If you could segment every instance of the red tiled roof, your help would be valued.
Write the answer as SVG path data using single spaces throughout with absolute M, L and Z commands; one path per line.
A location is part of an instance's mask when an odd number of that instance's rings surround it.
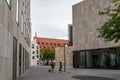
M 35 38 L 37 42 L 40 46 L 41 50 L 40 48 L 41 52 L 44 48 L 49 48 L 62 47 L 65 45 L 68 45 L 69 41 L 68 40 L 60 39 L 49 38 L 37 37 L 33 37 Z

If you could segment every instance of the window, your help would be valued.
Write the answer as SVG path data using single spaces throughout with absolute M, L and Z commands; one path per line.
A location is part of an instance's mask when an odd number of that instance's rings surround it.
M 34 54 L 35 54 L 35 51 L 31 52 Z
M 37 48 L 38 50 L 38 45 Z
M 16 0 L 16 20 L 18 24 L 18 13 L 19 15 L 18 11 L 19 13 L 18 1 L 19 0 Z
M 32 55 L 32 59 L 35 59 L 34 55 L 33 57 Z
M 47 41 L 46 44 L 48 45 Z
M 37 55 L 37 58 L 39 58 L 39 55 Z
M 38 55 L 38 51 L 37 49 L 37 53 Z
M 24 32 L 24 28 L 23 30 L 24 26 L 24 23 L 23 12 L 20 13 L 22 13 L 21 18 L 21 32 L 23 35 Z
M 17 40 L 14 36 L 13 38 L 13 64 L 14 62 L 13 67 L 13 71 L 12 76 L 13 74 L 13 79 L 11 80 L 15 80 L 17 77 L 16 73 L 17 75 Z
M 19 44 L 19 75 L 21 75 L 21 60 L 22 54 L 21 56 L 22 52 L 22 46 L 23 45 Z
M 26 23 L 24 21 L 24 23 L 23 30 L 24 28 L 23 33 L 25 39 L 26 36 Z
M 44 44 L 44 42 L 41 43 Z
M 32 48 L 34 48 L 34 44 L 32 44 Z

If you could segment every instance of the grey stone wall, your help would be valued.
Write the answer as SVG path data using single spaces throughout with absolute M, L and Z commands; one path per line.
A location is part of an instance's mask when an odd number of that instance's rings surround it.
M 99 11 L 104 10 L 102 9 L 106 8 L 111 5 L 111 4 L 110 0 L 85 0 L 77 4 L 73 5 L 73 45 L 74 51 L 77 50 L 95 49 L 99 48 L 103 48 L 117 46 L 119 45 L 119 43 L 115 44 L 114 42 L 106 42 L 102 39 L 98 38 L 97 37 L 99 33 L 98 34 L 97 28 L 101 27 L 108 18 L 107 16 L 103 15 L 99 15 Z
M 55 49 L 55 59 L 56 65 L 58 65 L 59 67 L 59 64 L 60 60 L 63 64 L 64 66 L 64 47 L 59 47 Z M 73 47 L 68 46 L 70 47 L 65 47 L 65 51 L 66 59 L 66 65 L 68 66 L 72 66 L 73 64 L 73 55 L 72 50 L 73 52 Z
M 23 9 L 23 6 L 24 0 L 17 0 L 20 1 L 19 4 L 19 21 L 17 24 L 16 19 L 16 0 L 10 0 L 11 2 L 11 4 L 9 5 L 7 4 L 7 0 L 0 0 L 0 80 L 12 80 L 13 62 L 13 38 L 14 36 L 17 40 L 17 54 L 16 52 L 17 56 L 17 77 L 19 77 L 19 43 L 24 47 L 27 52 L 30 53 L 30 45 L 29 41 L 28 41 L 29 39 L 31 42 L 30 38 L 31 40 L 31 33 L 30 26 L 31 28 L 30 21 L 28 20 L 25 21 L 27 25 L 26 26 L 26 30 L 24 31 L 28 32 L 29 36 L 27 41 L 26 36 L 25 38 L 22 33 L 21 35 L 21 29 L 20 31 L 21 25 L 21 19 L 20 21 L 21 15 L 21 9 Z M 26 3 L 27 4 L 28 2 L 28 5 L 26 5 L 28 9 L 29 10 L 30 10 L 30 0 L 27 0 Z M 30 11 L 27 11 L 25 12 L 29 15 L 25 16 L 25 18 L 28 17 L 29 19 L 30 15 Z M 23 63 L 22 61 L 21 59 L 21 63 Z M 24 67 L 26 66 L 22 66 L 22 68 Z M 22 14 L 25 15 L 25 13 Z

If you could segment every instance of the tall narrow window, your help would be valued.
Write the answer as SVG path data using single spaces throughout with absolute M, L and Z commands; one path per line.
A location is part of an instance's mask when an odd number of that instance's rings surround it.
M 38 51 L 37 49 L 37 53 L 38 55 Z
M 24 68 L 25 64 L 25 49 L 23 47 L 23 73 L 25 70 L 25 66 Z
M 32 48 L 34 48 L 34 44 L 32 44 Z
M 23 30 L 24 26 L 24 22 L 23 13 L 22 11 L 21 20 L 21 32 L 23 35 L 24 32 L 24 28 Z
M 31 52 L 34 54 L 35 54 L 35 51 Z
M 16 20 L 18 24 L 18 13 L 19 9 L 18 4 L 19 6 L 18 0 L 16 0 Z
M 84 68 L 86 64 L 86 57 L 85 52 L 80 52 L 79 58 L 80 60 L 79 67 L 83 67 Z
M 23 35 L 25 39 L 26 27 L 26 23 L 24 21 L 23 25 L 24 23 L 23 30 Z
M 16 80 L 17 76 L 17 40 L 14 36 L 13 39 L 13 70 L 12 77 L 13 79 L 11 80 Z
M 32 59 L 35 59 L 35 56 L 32 56 Z
M 19 75 L 21 75 L 21 59 L 22 55 L 21 57 L 22 51 L 22 46 L 23 45 L 19 44 Z

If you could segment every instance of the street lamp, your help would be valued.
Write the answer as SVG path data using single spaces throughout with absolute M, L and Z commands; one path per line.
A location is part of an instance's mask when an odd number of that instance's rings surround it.
M 66 49 L 67 45 L 64 45 L 64 72 L 66 72 Z

